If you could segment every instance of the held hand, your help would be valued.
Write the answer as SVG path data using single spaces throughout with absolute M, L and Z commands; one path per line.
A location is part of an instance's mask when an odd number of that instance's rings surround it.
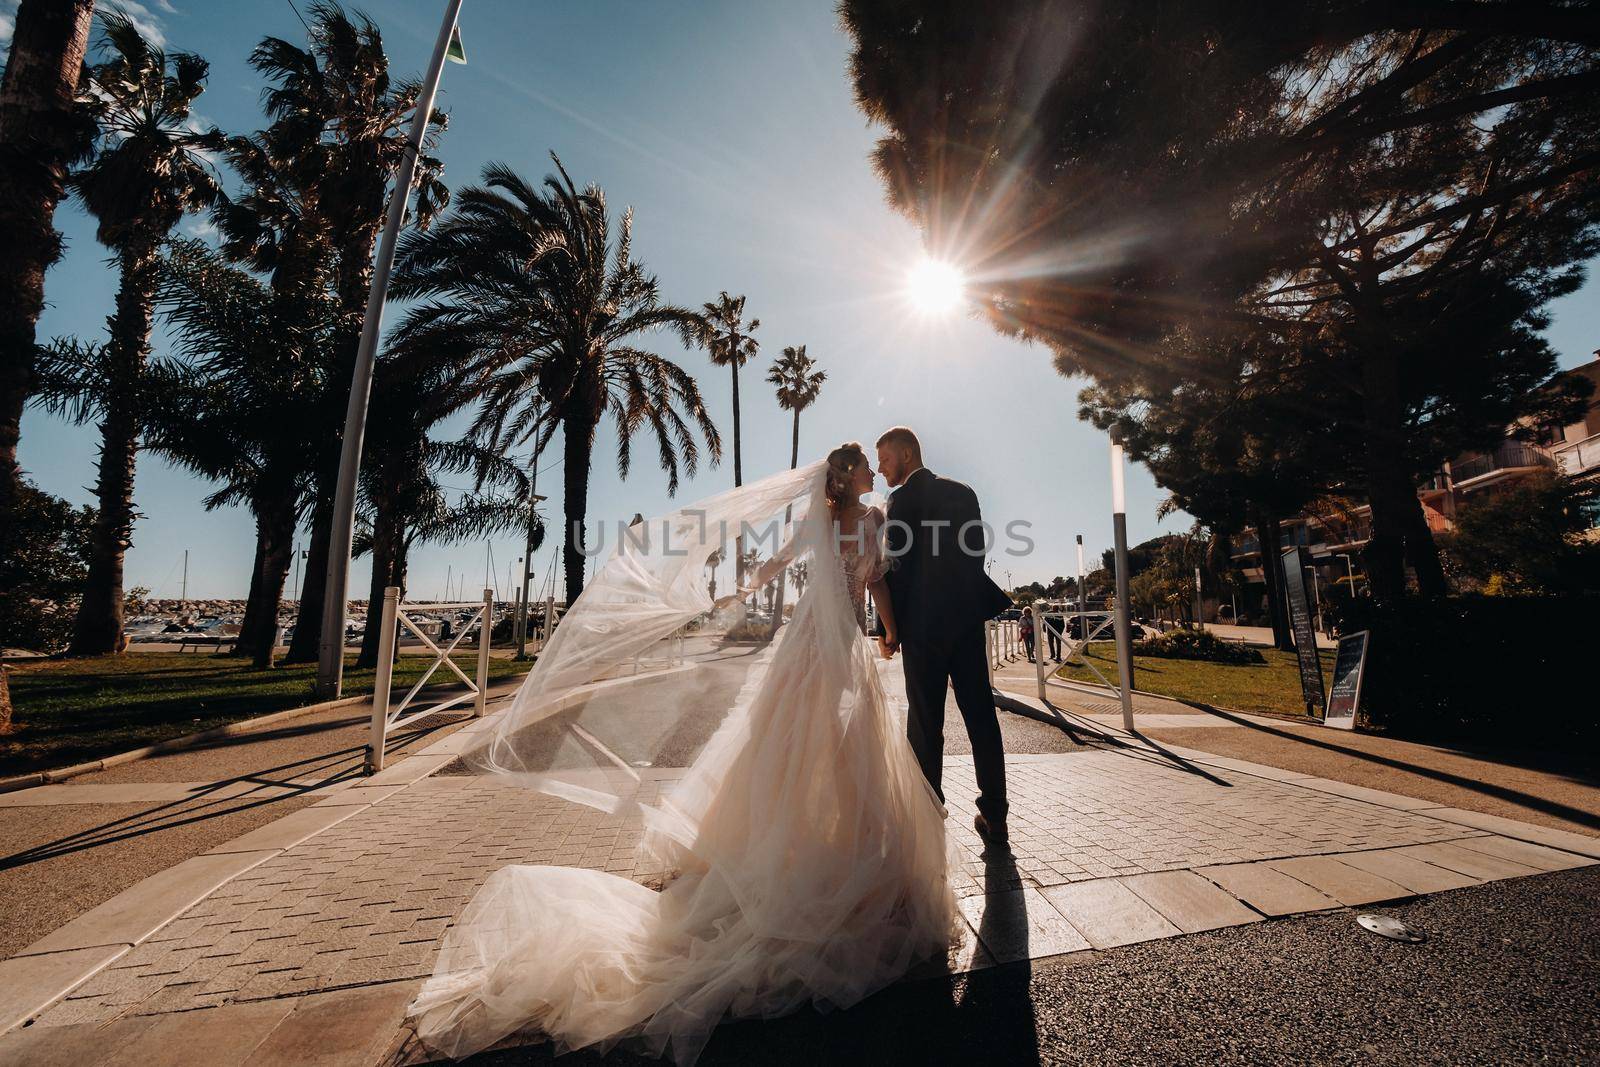
M 738 602 L 745 600 L 757 590 L 752 587 L 740 589 L 734 593 L 714 601 L 713 610 L 721 611 Z
M 898 641 L 896 636 L 890 632 L 879 636 L 878 643 L 880 655 L 886 660 L 892 659 L 898 648 Z

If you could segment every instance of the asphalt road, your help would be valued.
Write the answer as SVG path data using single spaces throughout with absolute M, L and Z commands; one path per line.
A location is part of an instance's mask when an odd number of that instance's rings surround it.
M 713 1036 L 702 1065 L 858 1064 L 1270 1064 L 1479 1064 L 1592 1062 L 1600 1042 L 1600 869 L 1590 868 L 1472 887 L 1381 910 L 1425 930 L 1429 940 L 1417 946 L 1386 941 L 1357 927 L 1352 909 L 1299 917 L 1053 960 L 995 968 L 957 979 L 932 979 L 893 987 L 842 1013 L 804 1012 L 781 1020 L 726 1025 Z M 483 1054 L 465 1062 L 484 1067 L 519 1064 L 649 1063 L 618 1049 L 603 1058 L 579 1052 L 555 1061 L 546 1044 Z

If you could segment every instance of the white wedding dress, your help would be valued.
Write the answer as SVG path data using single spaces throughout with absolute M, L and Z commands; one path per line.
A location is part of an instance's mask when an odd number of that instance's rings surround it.
M 518 1031 L 543 1032 L 561 1051 L 618 1044 L 692 1063 L 720 1020 L 780 1016 L 805 1005 L 846 1008 L 901 976 L 916 961 L 944 953 L 959 920 L 950 884 L 944 813 L 905 740 L 903 707 L 886 701 L 875 653 L 860 628 L 862 589 L 881 559 L 877 533 L 883 516 L 874 510 L 862 539 L 796 534 L 785 551 L 808 560 L 809 580 L 790 620 L 747 677 L 731 710 L 686 773 L 657 806 L 645 807 L 645 853 L 671 875 L 660 892 L 614 874 L 565 867 L 509 866 L 491 875 L 446 937 L 435 971 L 411 1007 L 421 1040 L 452 1058 L 468 1055 Z M 571 612 L 527 685 L 548 698 L 561 688 L 617 657 L 596 652 L 643 622 L 707 609 L 710 599 L 682 575 L 698 575 L 714 535 L 702 535 L 682 564 L 659 552 L 622 552 L 608 563 Z M 819 515 L 822 468 L 816 464 L 659 520 L 679 534 L 688 528 L 680 516 L 767 514 L 797 500 Z M 509 731 L 502 729 L 489 762 L 493 771 L 519 775 Z

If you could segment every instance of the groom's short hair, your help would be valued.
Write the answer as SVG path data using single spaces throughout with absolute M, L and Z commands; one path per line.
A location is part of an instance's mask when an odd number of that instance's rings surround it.
M 913 457 L 918 463 L 922 463 L 922 457 L 919 440 L 915 434 L 909 427 L 901 426 L 896 426 L 887 430 L 877 439 L 876 446 L 891 445 L 908 449 Z

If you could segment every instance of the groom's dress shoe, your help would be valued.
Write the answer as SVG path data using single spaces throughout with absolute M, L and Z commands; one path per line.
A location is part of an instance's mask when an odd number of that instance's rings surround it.
M 1002 845 L 1008 842 L 1009 835 L 1007 826 L 1003 821 L 992 825 L 983 814 L 978 814 L 974 821 L 974 828 L 985 842 Z

